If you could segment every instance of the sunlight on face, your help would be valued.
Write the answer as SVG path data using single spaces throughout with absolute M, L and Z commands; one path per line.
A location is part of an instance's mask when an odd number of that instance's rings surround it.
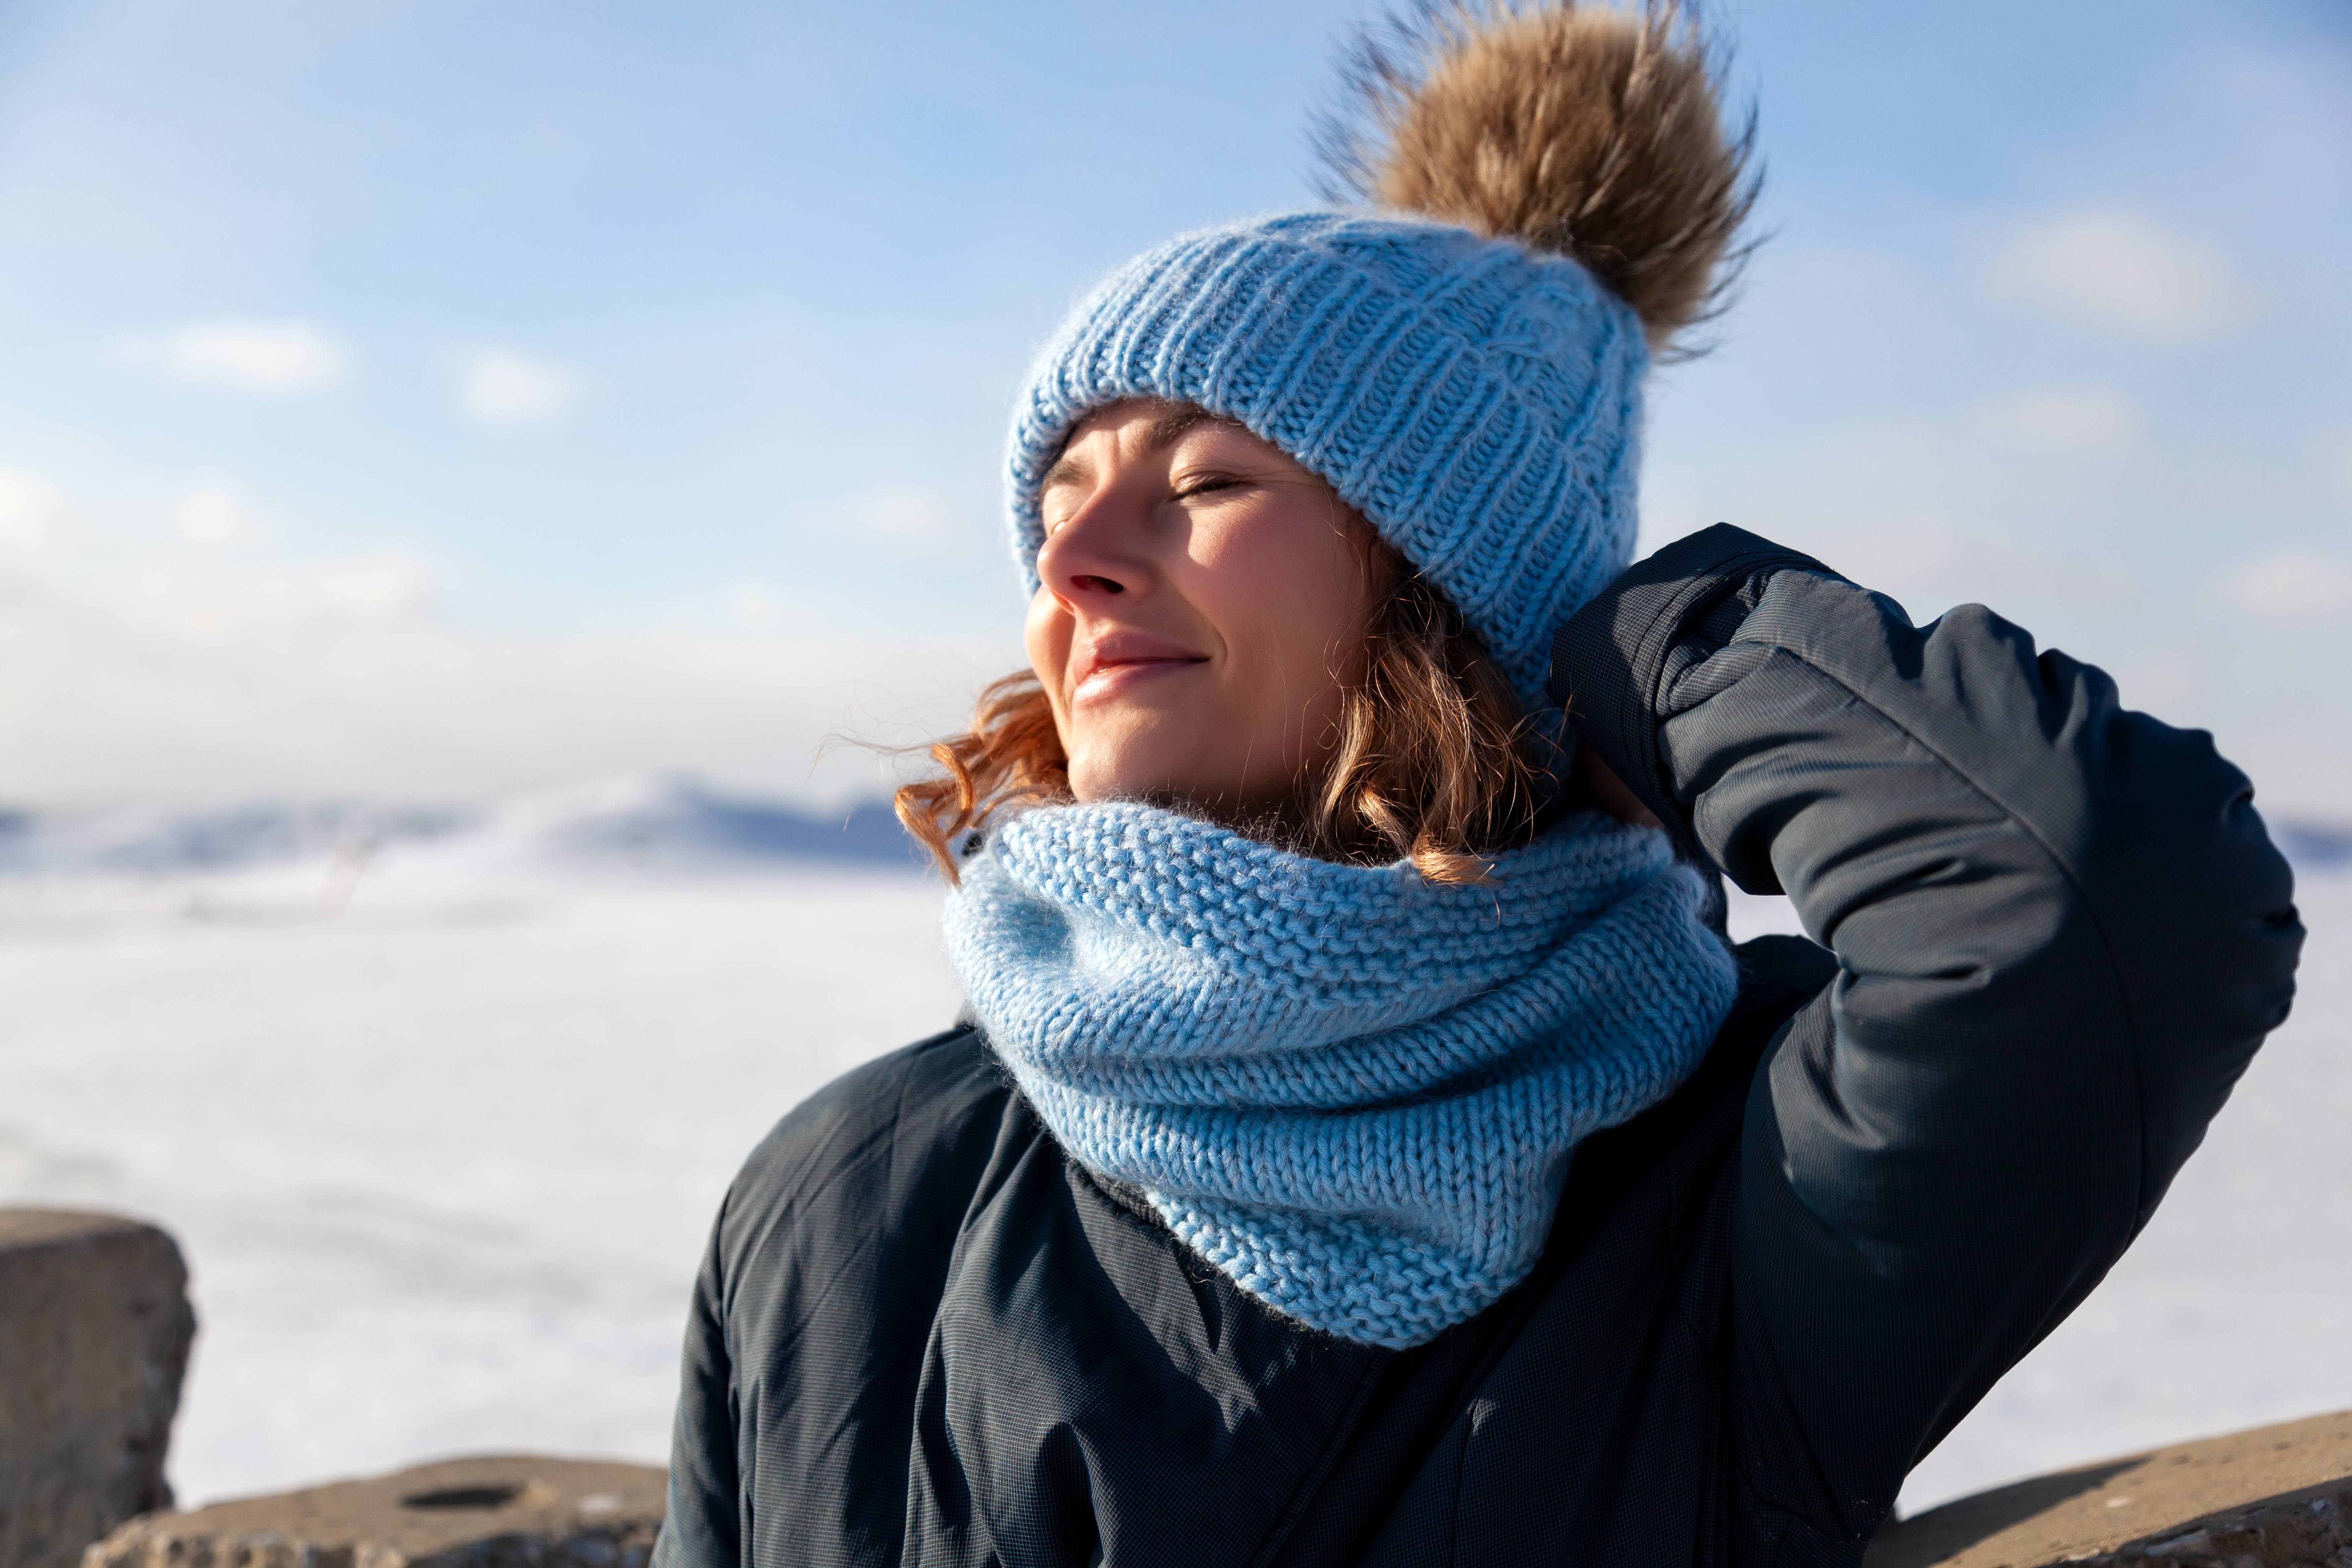
M 1386 583 L 1378 580 L 1370 531 L 1314 473 L 1240 427 L 1180 404 L 1136 401 L 1101 411 L 1079 426 L 1042 488 L 1045 542 L 1036 560 L 1041 583 L 1026 619 L 1026 649 L 1051 701 L 1077 800 L 1139 799 L 1190 807 L 1228 823 L 1287 814 L 1317 760 L 1330 747 L 1345 685 L 1361 678 L 1364 630 Z

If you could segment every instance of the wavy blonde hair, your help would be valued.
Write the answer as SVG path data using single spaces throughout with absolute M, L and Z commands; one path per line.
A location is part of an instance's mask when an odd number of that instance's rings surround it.
M 1545 779 L 1559 741 L 1538 728 L 1458 610 L 1388 544 L 1370 536 L 1371 567 L 1391 585 L 1365 626 L 1362 675 L 1346 687 L 1329 742 L 1297 790 L 1292 810 L 1267 836 L 1301 853 L 1352 865 L 1407 859 L 1433 883 L 1487 882 L 1493 856 L 1530 840 L 1548 793 Z M 1066 757 L 1046 692 L 1033 673 L 1023 669 L 982 689 L 969 730 L 928 748 L 940 772 L 898 788 L 893 804 L 901 824 L 929 849 L 950 883 L 958 880 L 958 849 L 967 837 L 1025 805 L 1070 800 Z

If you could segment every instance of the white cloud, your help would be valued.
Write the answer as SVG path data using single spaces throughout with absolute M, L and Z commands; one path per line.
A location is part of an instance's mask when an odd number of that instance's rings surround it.
M 1645 477 L 1643 551 L 1721 519 L 1813 552 L 1925 617 L 1959 603 L 1977 602 L 2047 625 L 2071 626 L 2140 605 L 2150 589 L 2142 569 L 2162 575 L 2162 563 L 2103 548 L 2083 520 L 2113 518 L 2146 493 L 2150 438 L 2137 404 L 2111 386 L 2027 385 L 1929 414 L 1895 412 L 1828 426 L 1805 442 L 1733 469 L 1709 456 L 1656 466 Z
M 1992 258 L 1985 276 L 1994 298 L 2028 304 L 2085 324 L 2153 341 L 2178 341 L 2210 335 L 2246 318 L 2252 299 L 2248 288 L 2214 247 L 2129 210 L 2105 208 L 2056 216 L 2025 226 Z
M 782 624 L 789 607 L 784 596 L 768 584 L 748 581 L 734 584 L 724 594 L 722 600 L 728 617 L 737 625 L 749 628 L 768 628 Z
M 893 488 L 868 493 L 856 503 L 856 520 L 866 531 L 899 542 L 928 547 L 942 547 L 954 542 L 957 533 L 955 510 L 946 498 L 935 490 L 917 488 Z
M 590 631 L 495 629 L 434 614 L 439 575 L 429 563 L 393 557 L 344 558 L 302 564 L 180 554 L 105 571 L 26 574 L 0 617 L 0 803 L 100 797 L 443 798 L 480 796 L 608 772 L 682 769 L 746 788 L 835 797 L 884 787 L 878 759 L 854 745 L 818 757 L 819 742 L 844 728 L 894 743 L 950 732 L 967 715 L 971 690 L 1018 659 L 1018 635 L 964 626 L 876 627 L 838 605 L 802 604 L 757 637 L 710 626 L 709 617 Z M 751 606 L 772 610 L 783 601 L 771 589 Z
M 260 543 L 272 532 L 268 520 L 230 486 L 209 482 L 193 486 L 182 494 L 174 509 L 174 521 L 184 539 L 206 550 L 233 549 Z
M 2352 557 L 2311 548 L 2289 548 L 2268 552 L 2242 566 L 2224 584 L 2224 596 L 2238 608 L 2263 616 L 2300 620 L 2352 614 Z
M 551 419 L 566 411 L 576 399 L 580 389 L 578 378 L 567 370 L 505 349 L 480 349 L 469 356 L 464 367 L 459 395 L 460 409 L 475 422 L 488 426 L 508 426 Z
M 166 368 L 185 379 L 264 394 L 289 394 L 320 391 L 341 384 L 349 371 L 349 354 L 334 337 L 314 325 L 298 322 L 216 321 L 187 324 L 168 334 L 160 344 L 133 343 L 133 357 L 159 360 Z
M 871 793 L 888 782 L 875 754 L 855 746 L 817 752 L 827 734 L 845 730 L 896 744 L 949 732 L 965 718 L 972 690 L 1017 659 L 1018 632 L 971 624 L 878 625 L 858 605 L 749 578 L 707 603 L 628 626 L 573 627 L 485 624 L 477 596 L 464 617 L 442 614 L 449 578 L 434 560 L 382 550 L 299 557 L 262 534 L 249 497 L 213 479 L 170 494 L 160 509 L 147 494 L 68 491 L 74 529 L 52 551 L 17 552 L 0 539 L 0 805 L 91 797 L 463 799 L 607 772 L 681 769 L 748 788 L 823 797 Z M 12 526 L 56 509 L 58 488 L 31 473 L 0 469 L 0 501 Z
M 268 563 L 231 570 L 182 561 L 151 561 L 132 574 L 118 604 L 135 626 L 151 633 L 207 640 L 281 636 L 289 632 L 334 632 L 415 621 L 428 605 L 435 575 L 425 563 L 407 557 L 380 555 L 299 564 Z
M 2095 387 L 2032 389 L 1987 404 L 1979 415 L 1990 431 L 2030 445 L 2074 454 L 2109 456 L 2129 452 L 2138 445 L 2141 430 L 2140 412 L 2129 398 L 2113 389 Z
M 1960 527 L 1933 516 L 1890 516 L 1875 526 L 1828 536 L 1822 554 L 1836 569 L 1895 597 L 1921 621 L 1960 603 L 1980 602 L 1999 610 L 2020 604 L 2109 610 L 2126 607 L 2140 598 L 2141 585 L 2128 569 L 2108 560 L 2079 556 L 1983 526 Z
M 56 544 L 63 525 L 63 500 L 53 486 L 29 470 L 0 468 L 0 545 L 28 555 L 45 552 Z

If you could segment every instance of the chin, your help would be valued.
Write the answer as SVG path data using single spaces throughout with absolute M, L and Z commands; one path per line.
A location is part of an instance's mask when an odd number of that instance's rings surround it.
M 1073 797 L 1082 803 L 1129 801 L 1177 809 L 1192 809 L 1188 804 L 1198 797 L 1195 791 L 1165 776 L 1122 773 L 1108 776 L 1072 770 L 1070 776 Z
M 1073 795 L 1080 801 L 1137 800 L 1158 805 L 1197 795 L 1200 786 L 1198 746 L 1185 738 L 1163 734 L 1150 737 L 1149 743 L 1135 743 L 1143 737 L 1125 737 L 1126 743 L 1112 746 L 1081 747 L 1069 758 L 1068 773 Z

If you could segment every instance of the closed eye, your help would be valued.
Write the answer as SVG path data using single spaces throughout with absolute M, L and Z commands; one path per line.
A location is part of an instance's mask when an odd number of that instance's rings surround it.
M 1186 479 L 1179 482 L 1174 491 L 1175 499 L 1181 500 L 1246 486 L 1252 481 L 1241 477 L 1221 474 L 1214 474 Z

